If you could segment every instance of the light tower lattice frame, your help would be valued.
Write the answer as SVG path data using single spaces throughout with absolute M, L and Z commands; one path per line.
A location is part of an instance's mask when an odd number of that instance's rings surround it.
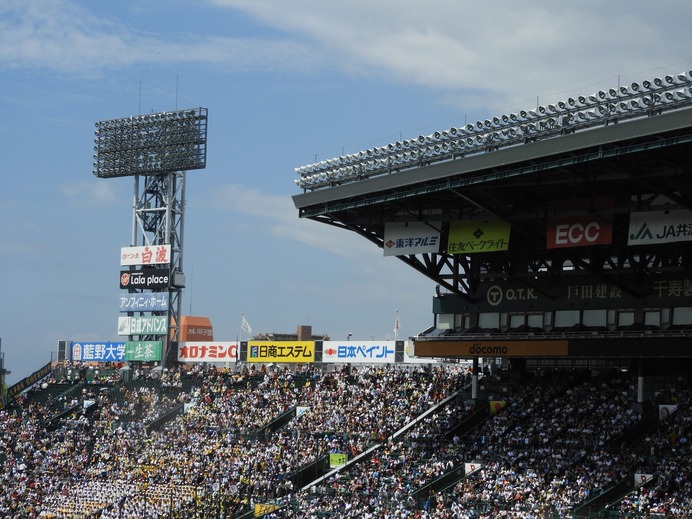
M 131 241 L 133 246 L 140 245 L 154 246 L 159 245 L 170 245 L 171 249 L 169 298 L 168 319 L 169 326 L 168 341 L 178 342 L 179 338 L 183 291 L 185 287 L 183 261 L 184 241 L 185 186 L 186 174 L 183 170 L 159 175 L 134 176 L 133 220 Z M 152 340 L 156 337 L 143 336 L 141 340 Z M 167 347 L 163 350 L 168 351 Z

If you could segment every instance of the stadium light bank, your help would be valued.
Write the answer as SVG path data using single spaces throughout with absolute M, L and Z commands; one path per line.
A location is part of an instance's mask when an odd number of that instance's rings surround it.
M 587 96 L 572 97 L 554 104 L 540 105 L 534 110 L 522 110 L 517 113 L 505 114 L 461 127 L 455 127 L 378 147 L 302 166 L 294 169 L 300 177 L 294 181 L 305 192 L 363 180 L 371 177 L 424 166 L 437 162 L 460 159 L 472 154 L 491 152 L 501 148 L 559 136 L 594 127 L 611 124 L 633 118 L 653 116 L 669 110 L 692 105 L 692 70 L 675 75 L 670 75 L 598 92 Z

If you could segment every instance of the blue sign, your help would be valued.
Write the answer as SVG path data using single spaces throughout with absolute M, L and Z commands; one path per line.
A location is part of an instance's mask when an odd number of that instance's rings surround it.
M 123 362 L 125 359 L 125 342 L 71 342 L 71 361 L 94 362 Z
M 153 292 L 149 293 L 130 293 L 119 296 L 120 305 L 119 312 L 154 312 L 167 311 L 169 307 L 169 292 Z

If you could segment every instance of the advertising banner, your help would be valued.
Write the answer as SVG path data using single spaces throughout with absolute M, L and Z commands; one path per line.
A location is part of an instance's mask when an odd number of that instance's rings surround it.
M 8 403 L 15 399 L 21 392 L 29 388 L 50 374 L 52 367 L 51 361 L 47 363 L 47 364 L 27 377 L 22 379 L 14 385 L 10 386 L 5 389 L 5 402 Z
M 322 360 L 326 363 L 395 363 L 395 341 L 356 341 L 350 342 L 328 341 L 323 341 L 323 355 Z
M 441 222 L 432 223 L 420 222 L 387 222 L 385 225 L 383 244 L 384 256 L 391 256 L 426 253 L 439 253 Z
M 650 307 L 667 306 L 688 306 L 692 291 L 692 273 L 679 273 L 651 273 L 645 277 L 621 276 L 618 280 L 620 284 L 610 284 L 601 279 L 564 277 L 529 280 L 501 280 L 479 283 L 473 295 L 478 302 L 478 309 L 483 312 L 523 311 L 527 308 L 615 308 L 639 307 L 642 303 L 641 296 L 631 294 L 620 287 L 628 285 L 639 294 L 645 294 Z M 434 304 L 446 305 L 444 298 L 438 298 Z M 440 313 L 452 313 L 448 308 L 439 308 Z
M 667 419 L 669 415 L 677 410 L 677 404 L 659 404 L 659 420 L 663 420 Z
M 180 342 L 178 349 L 178 361 L 186 363 L 209 362 L 235 362 L 237 359 L 238 343 L 234 342 L 205 342 Z
M 79 342 L 73 341 L 70 348 L 72 361 L 91 362 L 121 362 L 125 360 L 125 342 Z
M 162 341 L 127 341 L 125 344 L 125 360 L 130 361 L 141 361 L 145 362 L 152 361 L 160 361 L 162 357 Z
M 259 363 L 273 362 L 278 363 L 301 363 L 314 361 L 315 346 L 314 341 L 248 341 L 248 362 Z
M 337 468 L 346 465 L 348 458 L 348 454 L 336 453 L 330 453 L 329 458 L 329 467 L 333 469 L 333 468 Z
M 477 471 L 481 469 L 483 464 L 479 463 L 468 462 L 464 463 L 464 473 L 467 475 Z
M 169 287 L 169 269 L 164 269 L 129 270 L 120 272 L 120 289 L 163 289 Z
M 258 518 L 277 510 L 282 507 L 280 505 L 271 503 L 254 503 L 254 517 Z
M 491 400 L 490 402 L 489 400 L 489 406 L 490 414 L 493 414 L 497 412 L 506 406 L 506 401 Z
M 169 307 L 169 292 L 134 293 L 124 294 L 119 297 L 119 312 L 152 312 L 167 311 Z
M 584 216 L 582 217 L 570 217 L 552 218 L 548 220 L 547 231 L 547 240 L 546 247 L 550 249 L 612 244 L 612 223 L 602 217 L 594 216 Z
M 416 356 L 446 357 L 451 358 L 462 357 L 466 358 L 481 357 L 531 357 L 535 356 L 542 357 L 567 356 L 568 352 L 568 340 L 519 340 L 497 341 L 414 341 L 414 349 Z
M 483 221 L 468 220 L 451 222 L 447 247 L 448 254 L 468 254 L 507 251 L 509 247 L 509 243 L 511 224 L 499 220 Z
M 131 335 L 167 335 L 168 331 L 167 316 L 144 316 L 140 317 L 118 317 L 118 336 Z
M 652 480 L 654 476 L 653 474 L 648 474 L 638 473 L 634 475 L 634 483 L 635 487 L 639 487 L 647 483 Z
M 128 266 L 164 264 L 170 264 L 171 260 L 171 245 L 153 245 L 150 246 L 122 247 L 120 255 L 120 266 Z
M 628 235 L 628 245 L 635 245 L 658 244 L 686 241 L 692 241 L 692 211 L 684 210 L 673 210 L 669 211 L 660 211 L 638 212 L 631 213 Z

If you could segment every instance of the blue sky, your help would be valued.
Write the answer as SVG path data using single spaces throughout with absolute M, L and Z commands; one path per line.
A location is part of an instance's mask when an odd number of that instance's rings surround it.
M 183 297 L 183 313 L 210 317 L 218 340 L 236 340 L 242 312 L 255 332 L 293 332 L 304 323 L 336 339 L 392 339 L 396 310 L 400 316 L 399 338 L 414 335 L 432 323 L 431 304 L 435 284 L 354 234 L 298 218 L 291 196 L 299 193 L 294 168 L 313 162 L 505 113 L 602 89 L 692 68 L 692 3 L 687 0 L 531 1 L 357 1 L 113 0 L 109 1 L 5 0 L 0 4 L 0 335 L 11 384 L 50 360 L 59 340 L 117 341 L 119 248 L 130 244 L 133 178 L 99 179 L 91 174 L 95 121 L 198 106 L 209 109 L 207 168 L 187 173 L 184 267 L 188 286 Z

